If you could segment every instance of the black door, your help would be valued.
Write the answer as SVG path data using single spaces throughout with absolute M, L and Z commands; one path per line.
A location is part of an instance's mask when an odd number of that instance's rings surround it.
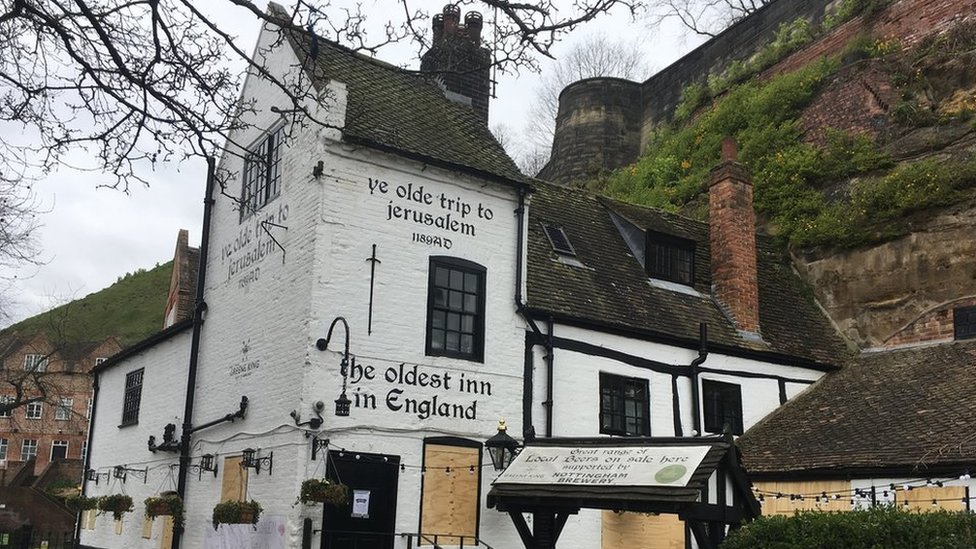
M 394 542 L 399 456 L 360 453 L 347 451 L 329 451 L 327 475 L 330 479 L 348 485 L 350 492 L 349 502 L 342 506 L 325 505 L 323 515 L 322 549 L 392 549 Z

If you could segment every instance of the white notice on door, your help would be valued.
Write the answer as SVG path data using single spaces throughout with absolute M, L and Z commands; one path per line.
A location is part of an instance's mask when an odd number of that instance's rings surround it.
M 354 490 L 353 493 L 352 518 L 369 518 L 369 504 L 371 491 L 367 490 Z

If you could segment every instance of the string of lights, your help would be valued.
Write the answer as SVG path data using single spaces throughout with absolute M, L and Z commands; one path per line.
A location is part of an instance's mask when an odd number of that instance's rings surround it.
M 853 505 L 860 503 L 889 503 L 892 498 L 896 498 L 898 504 L 909 506 L 915 504 L 930 502 L 937 508 L 942 501 L 962 502 L 967 505 L 970 500 L 967 485 L 951 484 L 957 481 L 965 482 L 971 479 L 971 474 L 967 471 L 957 476 L 942 478 L 928 478 L 910 479 L 897 482 L 836 490 L 822 490 L 818 492 L 804 492 L 800 493 L 761 489 L 753 487 L 753 491 L 760 503 L 764 503 L 767 499 L 778 500 L 787 500 L 793 503 L 812 501 L 816 504 L 822 504 L 834 502 L 849 502 Z M 947 486 L 967 488 L 966 496 L 962 497 L 907 499 L 909 493 L 916 489 L 931 488 L 942 488 Z M 900 497 L 896 496 L 900 491 L 904 495 Z

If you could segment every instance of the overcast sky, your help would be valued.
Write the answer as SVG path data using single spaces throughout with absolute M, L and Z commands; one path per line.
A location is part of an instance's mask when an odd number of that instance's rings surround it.
M 194 159 L 182 163 L 157 166 L 157 172 L 148 175 L 150 187 L 132 187 L 128 195 L 116 190 L 98 187 L 110 180 L 101 174 L 63 169 L 38 183 L 35 188 L 43 208 L 39 241 L 42 266 L 19 269 L 15 274 L 19 278 L 7 297 L 12 302 L 8 319 L 0 319 L 1 327 L 41 312 L 68 300 L 82 297 L 106 287 L 128 272 L 151 268 L 172 259 L 178 229 L 189 229 L 191 245 L 199 245 L 205 168 L 205 161 Z M 629 16 L 621 12 L 600 19 L 576 31 L 554 50 L 557 57 L 588 36 L 601 33 L 614 38 L 638 40 L 653 70 L 660 70 L 701 42 L 700 38 L 686 38 L 676 24 L 651 31 L 641 22 L 631 22 Z M 538 75 L 523 73 L 517 76 L 500 75 L 496 98 L 490 104 L 491 125 L 504 124 L 516 137 L 526 117 L 538 83 Z M 254 17 L 221 1 L 202 2 L 225 28 L 237 33 L 244 51 L 252 51 L 259 25 Z M 378 58 L 411 68 L 419 67 L 413 47 L 383 50 Z M 388 8 L 389 1 L 363 2 L 365 11 L 375 10 L 379 13 Z M 437 11 L 444 1 L 424 1 L 425 8 Z

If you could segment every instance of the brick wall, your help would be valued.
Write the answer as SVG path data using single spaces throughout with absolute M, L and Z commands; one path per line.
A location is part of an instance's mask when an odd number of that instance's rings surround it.
M 944 341 L 951 341 L 954 337 L 954 322 L 953 309 L 960 307 L 976 306 L 976 297 L 968 297 L 962 299 L 954 300 L 940 305 L 923 313 L 917 318 L 885 340 L 883 344 L 884 347 L 896 347 L 924 343 Z
M 802 112 L 800 122 L 806 141 L 823 145 L 826 141 L 826 134 L 830 129 L 841 130 L 853 134 L 867 135 L 874 139 L 885 136 L 889 131 L 891 124 L 889 114 L 892 107 L 899 99 L 898 91 L 893 85 L 881 62 L 876 60 L 864 60 L 843 68 L 833 79 L 829 86 Z

